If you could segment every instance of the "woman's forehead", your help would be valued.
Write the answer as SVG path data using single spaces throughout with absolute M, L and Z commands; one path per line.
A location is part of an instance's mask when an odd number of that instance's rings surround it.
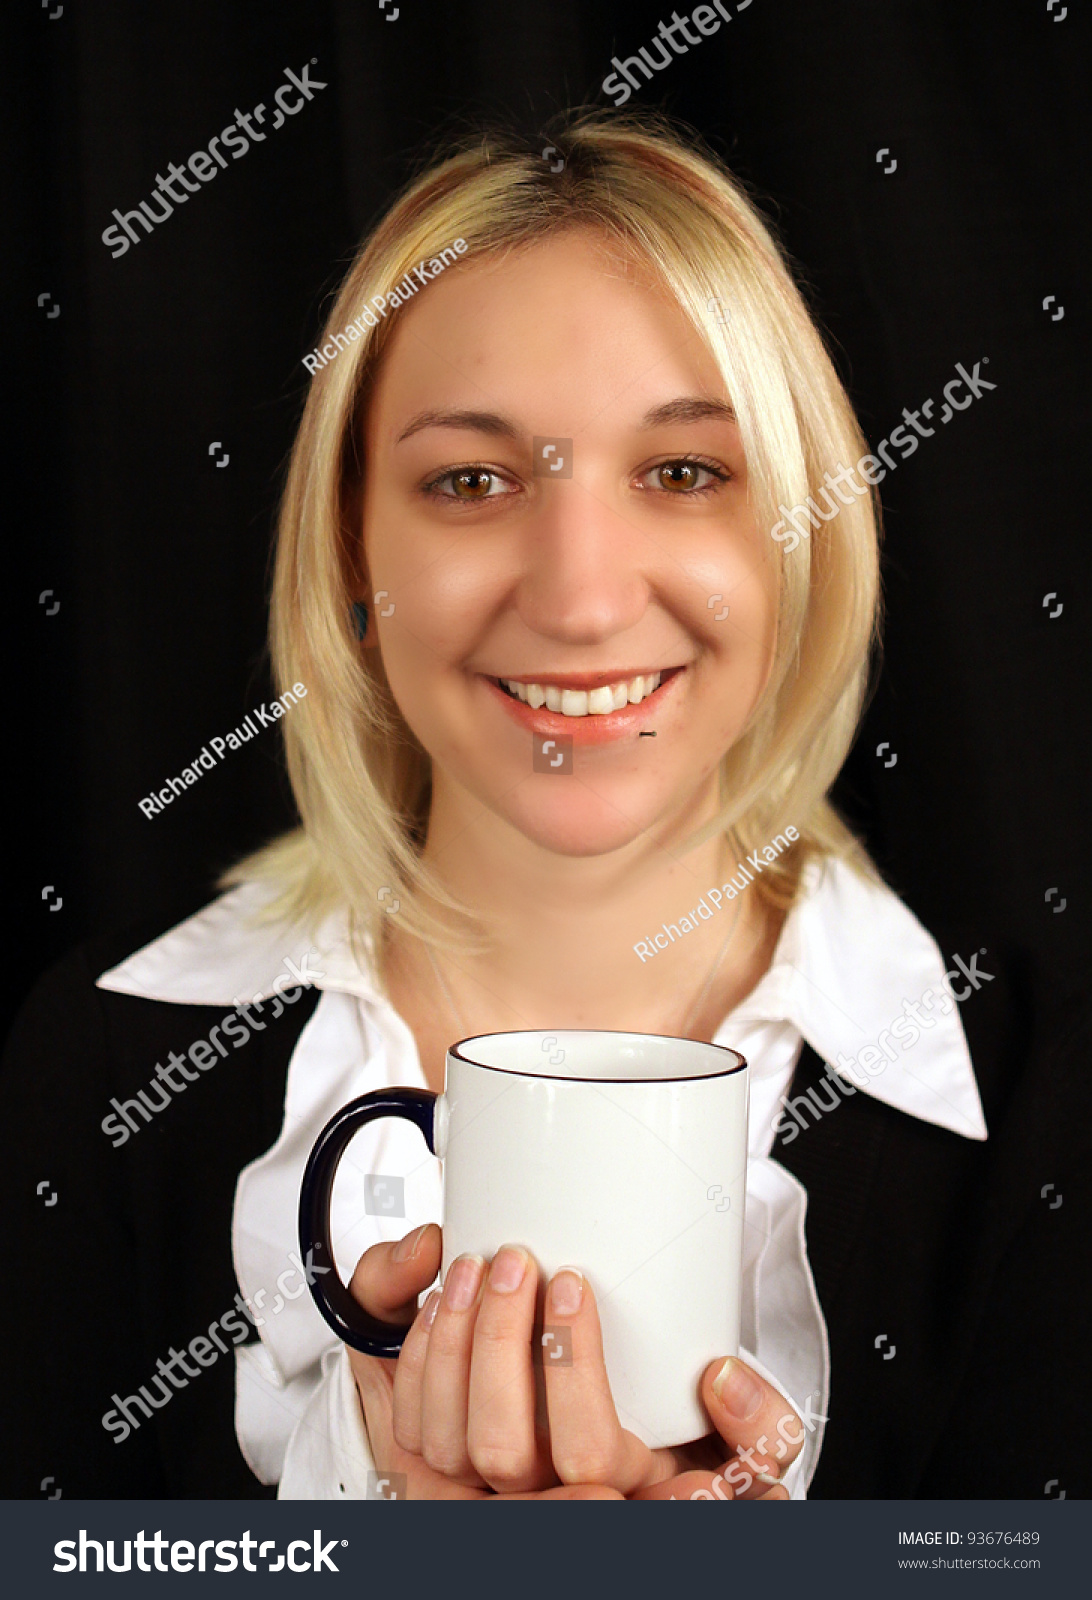
M 381 434 L 402 432 L 411 417 L 426 407 L 489 410 L 514 408 L 529 413 L 562 407 L 573 426 L 608 407 L 613 416 L 637 418 L 678 395 L 701 394 L 727 401 L 717 363 L 685 313 L 648 266 L 626 257 L 612 242 L 586 232 L 569 231 L 521 248 L 462 263 L 431 284 L 417 303 L 400 309 L 372 389 L 370 412 Z

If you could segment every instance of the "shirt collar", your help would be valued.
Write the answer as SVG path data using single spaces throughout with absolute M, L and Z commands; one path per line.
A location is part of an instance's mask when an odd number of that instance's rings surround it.
M 333 912 L 313 935 L 290 923 L 268 919 L 262 914 L 273 893 L 266 885 L 251 882 L 233 889 L 97 978 L 98 987 L 149 999 L 183 1004 L 228 1005 L 261 1001 L 302 981 L 320 989 L 353 993 L 364 999 L 379 1000 L 383 997 L 368 965 L 356 962 L 351 946 L 346 911 Z
M 797 900 L 787 916 L 768 971 L 741 1005 L 726 1019 L 717 1035 L 759 1022 L 790 1022 L 839 1078 L 896 1109 L 969 1138 L 986 1139 L 987 1132 L 977 1084 L 957 1005 L 945 976 L 946 964 L 936 943 L 906 905 L 886 885 L 868 880 L 837 857 L 809 861 Z
M 789 1022 L 844 1081 L 901 1111 L 969 1138 L 985 1139 L 986 1127 L 968 1047 L 938 946 L 910 911 L 887 886 L 867 880 L 837 857 L 808 863 L 797 899 L 786 917 L 768 972 L 716 1032 L 717 1043 L 752 1023 Z M 320 989 L 345 992 L 381 1006 L 389 1005 L 366 962 L 358 962 L 351 947 L 346 911 L 333 912 L 312 937 L 290 924 L 258 920 L 271 890 L 249 882 L 229 892 L 99 977 L 98 987 L 160 1001 L 205 1005 L 250 1004 L 304 981 Z

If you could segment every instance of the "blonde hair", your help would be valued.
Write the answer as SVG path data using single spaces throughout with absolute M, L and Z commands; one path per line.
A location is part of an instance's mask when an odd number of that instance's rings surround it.
M 291 458 L 280 515 L 271 614 L 271 648 L 277 692 L 301 681 L 308 691 L 284 722 L 287 765 L 302 824 L 232 868 L 223 883 L 265 879 L 275 886 L 265 914 L 314 924 L 347 902 L 353 934 L 375 948 L 396 899 L 402 929 L 439 947 L 451 946 L 450 924 L 425 904 L 429 898 L 462 920 L 461 943 L 477 940 L 484 924 L 437 882 L 420 857 L 430 798 L 431 760 L 402 717 L 387 682 L 379 650 L 360 649 L 350 607 L 363 585 L 360 515 L 364 413 L 390 324 L 371 328 L 362 313 L 418 264 L 465 240 L 464 263 L 580 226 L 593 229 L 648 266 L 672 292 L 717 361 L 740 428 L 757 525 L 774 532 L 782 505 L 795 506 L 818 493 L 824 470 L 860 459 L 868 450 L 840 381 L 777 244 L 741 187 L 694 138 L 680 136 L 661 117 L 597 111 L 578 115 L 554 138 L 565 163 L 562 171 L 505 135 L 484 135 L 413 180 L 362 245 L 328 315 L 324 342 L 356 320 L 347 348 L 313 377 Z M 777 906 L 790 905 L 807 858 L 838 853 L 867 873 L 875 870 L 825 797 L 851 745 L 866 691 L 869 652 L 878 627 L 878 508 L 872 491 L 817 527 L 813 537 L 770 545 L 780 563 L 779 613 L 774 668 L 744 732 L 720 761 L 720 814 L 689 842 L 696 847 L 719 832 L 742 859 L 794 824 L 800 841 L 765 870 L 754 889 Z

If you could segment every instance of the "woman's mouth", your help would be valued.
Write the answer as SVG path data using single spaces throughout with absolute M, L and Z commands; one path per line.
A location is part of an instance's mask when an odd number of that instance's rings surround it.
M 642 672 L 557 675 L 540 679 L 483 676 L 482 680 L 493 690 L 511 716 L 533 732 L 547 735 L 570 734 L 575 744 L 603 743 L 638 732 L 661 707 L 673 681 L 686 670 L 682 665 L 664 669 Z
M 608 715 L 629 705 L 638 705 L 651 696 L 659 686 L 664 674 L 658 671 L 647 675 L 642 674 L 590 689 L 563 688 L 549 682 L 543 683 L 498 679 L 500 686 L 507 692 L 536 710 L 545 705 L 548 710 L 569 717 L 583 717 L 589 715 Z

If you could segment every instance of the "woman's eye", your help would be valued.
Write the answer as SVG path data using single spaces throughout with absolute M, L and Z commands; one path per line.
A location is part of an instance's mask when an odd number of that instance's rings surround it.
M 513 492 L 507 481 L 497 472 L 483 467 L 470 466 L 447 471 L 430 481 L 425 487 L 426 492 L 446 498 L 453 498 L 468 502 L 482 501 Z
M 640 486 L 678 497 L 695 497 L 708 494 L 730 479 L 731 473 L 718 462 L 680 458 L 661 462 L 640 475 Z M 503 498 L 519 492 L 519 486 L 495 469 L 473 464 L 447 470 L 437 475 L 422 487 L 425 495 L 471 503 Z
M 679 459 L 661 463 L 649 471 L 652 487 L 680 497 L 707 492 L 716 485 L 727 481 L 730 473 L 718 465 L 686 459 Z

